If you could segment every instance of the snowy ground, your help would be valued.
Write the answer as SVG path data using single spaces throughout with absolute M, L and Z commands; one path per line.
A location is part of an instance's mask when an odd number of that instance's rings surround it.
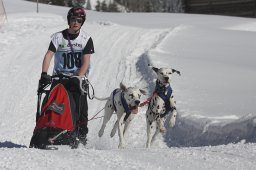
M 62 147 L 56 151 L 47 151 L 27 148 L 35 125 L 36 97 L 37 82 L 40 76 L 43 57 L 48 47 L 51 34 L 66 28 L 66 14 L 69 8 L 44 5 L 40 5 L 40 14 L 35 13 L 36 5 L 27 1 L 17 0 L 4 1 L 6 10 L 8 14 L 8 24 L 0 28 L 0 61 L 1 65 L 0 86 L 1 91 L 0 110 L 0 169 L 125 169 L 221 169 L 256 169 L 256 109 L 256 60 L 255 56 L 256 50 L 256 19 L 202 15 L 125 13 L 127 14 L 103 13 L 88 11 L 86 15 L 88 19 L 83 27 L 93 38 L 96 52 L 92 57 L 93 70 L 89 78 L 93 85 L 97 96 L 102 97 L 108 96 L 121 82 L 129 86 L 135 85 L 153 93 L 155 75 L 147 66 L 148 62 L 157 67 L 169 66 L 181 71 L 182 76 L 174 76 L 172 82 L 179 114 L 177 124 L 173 129 L 169 129 L 164 136 L 159 135 L 151 149 L 145 149 L 146 133 L 145 112 L 146 108 L 142 108 L 132 123 L 126 137 L 127 148 L 123 150 L 117 150 L 118 136 L 112 138 L 108 137 L 116 117 L 112 118 L 102 138 L 97 136 L 102 120 L 97 118 L 89 122 L 88 147 L 84 148 L 80 147 L 76 150 L 72 150 L 67 147 Z M 94 100 L 89 102 L 89 119 L 104 107 L 104 102 Z

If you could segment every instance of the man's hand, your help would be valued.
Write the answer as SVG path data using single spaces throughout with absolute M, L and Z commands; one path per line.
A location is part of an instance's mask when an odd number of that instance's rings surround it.
M 40 85 L 43 85 L 41 86 L 51 84 L 51 76 L 46 73 L 47 72 L 42 72 L 41 75 L 41 77 L 39 81 L 40 83 Z

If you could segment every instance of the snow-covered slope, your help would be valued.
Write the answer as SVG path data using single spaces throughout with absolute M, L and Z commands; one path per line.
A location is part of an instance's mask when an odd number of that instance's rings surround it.
M 255 45 L 256 23 L 255 19 L 202 15 L 136 13 L 122 14 L 87 11 L 87 21 L 83 27 L 93 38 L 96 52 L 92 57 L 92 64 L 93 68 L 89 78 L 95 89 L 96 96 L 105 97 L 122 82 L 128 86 L 137 86 L 148 91 L 149 95 L 153 92 L 155 75 L 147 65 L 149 63 L 157 67 L 169 66 L 181 71 L 182 76 L 173 76 L 172 84 L 177 102 L 178 114 L 177 125 L 172 129 L 168 129 L 166 135 L 157 137 L 152 149 L 145 149 L 146 135 L 145 108 L 141 108 L 139 113 L 135 118 L 126 136 L 127 149 L 117 150 L 118 136 L 112 138 L 108 137 L 116 117 L 111 119 L 102 138 L 96 136 L 103 119 L 94 119 L 89 122 L 88 144 L 86 148 L 81 147 L 76 150 L 72 150 L 67 147 L 62 147 L 56 151 L 47 151 L 27 148 L 35 125 L 36 97 L 37 82 L 40 76 L 43 57 L 48 47 L 52 33 L 67 28 L 66 15 L 68 8 L 40 4 L 40 14 L 35 13 L 35 3 L 18 0 L 7 0 L 5 4 L 9 23 L 0 29 L 0 61 L 1 65 L 0 86 L 1 93 L 0 108 L 0 169 L 7 169 L 153 169 L 255 169 L 256 145 L 247 142 L 255 143 L 256 133 L 256 105 L 255 77 L 256 73 Z M 104 107 L 104 102 L 93 100 L 89 102 L 89 119 Z M 99 116 L 103 115 L 102 111 Z

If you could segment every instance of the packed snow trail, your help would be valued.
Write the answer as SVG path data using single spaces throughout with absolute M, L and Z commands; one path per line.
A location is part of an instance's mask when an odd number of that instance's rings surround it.
M 87 30 L 96 25 L 98 29 L 94 29 L 93 35 L 95 33 L 94 39 L 95 47 L 102 49 L 107 49 L 95 53 L 92 59 L 92 72 L 89 78 L 95 89 L 96 96 L 101 97 L 108 97 L 115 88 L 119 88 L 119 84 L 122 82 L 127 86 L 136 86 L 143 89 L 147 88 L 148 84 L 144 79 L 144 75 L 139 72 L 138 64 L 140 57 L 156 46 L 170 30 L 164 29 L 147 29 L 131 27 L 126 27 L 111 23 L 105 22 L 104 23 L 100 22 L 87 26 Z M 95 136 L 95 131 L 91 133 L 89 131 L 89 144 L 94 141 L 93 146 L 99 149 L 110 147 L 116 148 L 117 140 L 117 134 L 114 140 L 109 138 L 110 131 L 116 118 L 115 114 L 108 124 L 103 139 L 98 139 L 97 132 Z M 132 147 L 144 147 L 146 127 L 145 116 L 145 107 L 138 114 L 137 118 L 132 122 L 137 128 L 132 128 L 132 125 L 130 131 L 139 135 L 141 139 L 139 143 L 135 142 L 133 138 L 129 138 L 127 142 L 128 146 L 133 143 Z M 93 117 L 93 113 L 97 113 L 100 109 L 104 107 L 105 103 L 101 101 L 94 100 L 89 102 L 89 116 Z M 90 128 L 98 131 L 102 120 L 90 121 Z M 139 129 L 136 124 L 143 125 Z M 106 38 L 105 35 L 112 35 Z M 109 57 L 114 54 L 116 57 Z M 144 96 L 143 100 L 145 100 L 147 96 Z M 112 44 L 108 43 L 110 42 L 115 42 Z M 103 75 L 111 75 L 110 77 Z M 108 145 L 105 144 L 109 141 Z

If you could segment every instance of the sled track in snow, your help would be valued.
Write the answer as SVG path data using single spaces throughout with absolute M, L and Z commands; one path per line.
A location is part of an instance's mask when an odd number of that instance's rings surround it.
M 245 116 L 238 119 L 217 119 L 205 118 L 193 116 L 182 116 L 178 109 L 178 115 L 176 124 L 174 128 L 168 128 L 168 117 L 165 125 L 168 132 L 164 135 L 164 139 L 168 147 L 188 147 L 211 146 L 220 145 L 232 143 L 240 143 L 238 142 L 247 143 L 256 143 L 256 118 L 255 114 L 249 114 Z M 168 34 L 173 33 L 170 31 L 161 35 L 159 39 L 151 48 L 140 56 L 136 64 L 136 68 L 139 73 L 147 76 L 142 76 L 144 81 L 148 84 L 149 95 L 154 91 L 155 85 L 153 80 L 156 78 L 152 70 L 147 64 L 154 65 L 152 61 L 150 60 L 149 51 L 154 49 Z

